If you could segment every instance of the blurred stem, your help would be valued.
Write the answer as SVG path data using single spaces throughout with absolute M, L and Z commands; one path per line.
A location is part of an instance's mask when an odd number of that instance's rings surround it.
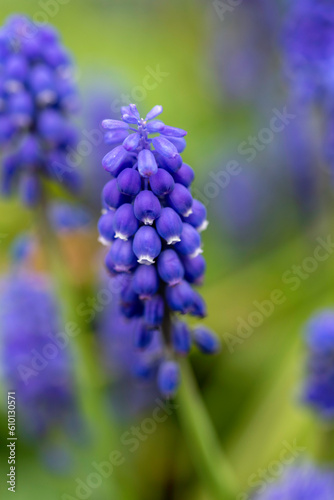
M 219 441 L 198 391 L 196 385 L 191 368 L 186 360 L 182 360 L 181 365 L 182 381 L 178 396 L 179 407 L 178 408 L 179 416 L 195 468 L 212 500 L 234 500 L 239 490 L 237 480 L 227 458 L 224 454 L 219 445 Z

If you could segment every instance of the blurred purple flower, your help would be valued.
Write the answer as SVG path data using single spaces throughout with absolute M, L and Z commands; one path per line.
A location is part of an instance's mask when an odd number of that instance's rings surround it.
M 57 32 L 49 26 L 38 27 L 24 16 L 12 16 L 0 30 L 0 144 L 4 156 L 3 160 L 1 186 L 3 194 L 10 195 L 18 184 L 23 202 L 29 206 L 35 206 L 41 198 L 42 184 L 42 176 L 62 184 L 72 190 L 77 190 L 80 182 L 79 174 L 68 161 L 67 152 L 69 147 L 73 147 L 76 142 L 76 127 L 70 122 L 69 117 L 77 108 L 77 97 L 76 88 L 71 72 L 71 59 L 59 41 Z
M 288 9 L 287 18 L 287 24 L 284 41 L 286 62 L 288 71 L 298 93 L 301 97 L 316 99 L 322 101 L 332 100 L 334 89 L 334 73 L 333 69 L 334 55 L 334 4 L 329 0 L 295 0 Z
M 49 436 L 53 429 L 58 428 L 69 430 L 77 416 L 76 411 L 75 385 L 72 364 L 72 359 L 68 345 L 69 340 L 62 328 L 57 304 L 48 280 L 42 275 L 13 273 L 3 280 L 0 287 L 1 354 L 4 383 L 9 391 L 15 391 L 21 430 L 28 436 L 37 439 Z
M 332 469 L 318 467 L 307 464 L 301 464 L 301 465 L 290 467 L 276 483 L 272 484 L 268 484 L 261 494 L 255 495 L 254 500 L 332 500 L 334 496 L 334 473 Z

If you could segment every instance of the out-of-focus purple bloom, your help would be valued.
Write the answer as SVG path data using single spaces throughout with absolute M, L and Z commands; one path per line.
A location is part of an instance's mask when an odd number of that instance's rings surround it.
M 1 353 L 4 383 L 10 392 L 15 390 L 20 418 L 20 424 L 26 433 L 36 438 L 46 436 L 56 427 L 69 430 L 69 426 L 76 418 L 76 408 L 75 388 L 72 359 L 68 344 L 69 340 L 61 324 L 57 304 L 49 283 L 44 276 L 33 274 L 22 274 L 14 273 L 3 280 L 0 287 L 0 305 Z
M 60 203 L 53 203 L 50 207 L 50 219 L 51 223 L 56 231 L 65 232 L 80 230 L 87 228 L 91 225 L 92 219 L 90 215 L 83 207 L 76 205 L 72 204 Z
M 288 71 L 300 95 L 307 98 L 313 98 L 323 100 L 332 99 L 334 90 L 334 74 L 333 70 L 334 52 L 334 4 L 329 0 L 298 0 L 292 3 L 287 15 L 287 26 L 285 36 L 285 51 Z
M 122 120 L 108 119 L 101 123 L 108 134 L 116 134 L 114 142 L 108 137 L 114 148 L 103 158 L 103 166 L 114 178 L 103 189 L 103 205 L 105 212 L 99 222 L 100 240 L 104 243 L 111 243 L 111 248 L 106 257 L 106 266 L 111 273 L 129 273 L 128 279 L 121 295 L 121 311 L 128 318 L 137 318 L 140 323 L 136 330 L 136 345 L 142 349 L 149 348 L 158 332 L 162 332 L 165 345 L 160 361 L 162 365 L 159 371 L 158 384 L 162 393 L 168 397 L 173 395 L 179 382 L 179 372 L 173 356 L 190 349 L 186 341 L 173 343 L 172 332 L 177 326 L 176 313 L 192 315 L 203 318 L 206 314 L 205 303 L 199 294 L 192 288 L 191 284 L 201 284 L 206 266 L 200 261 L 193 270 L 188 261 L 186 275 L 182 259 L 196 259 L 202 251 L 200 231 L 207 227 L 205 206 L 192 198 L 190 189 L 194 176 L 193 170 L 183 162 L 179 152 L 179 142 L 186 134 L 185 130 L 165 125 L 158 117 L 162 112 L 162 106 L 155 106 L 143 120 L 134 104 L 122 108 Z M 125 133 L 122 144 L 119 144 L 119 132 Z
M 290 467 L 276 483 L 268 485 L 266 489 L 261 494 L 255 495 L 254 500 L 332 500 L 334 493 L 334 474 L 332 469 L 317 467 L 310 464 L 301 464 L 301 465 Z
M 307 370 L 303 392 L 303 401 L 309 406 L 314 409 L 319 416 L 325 420 L 334 419 L 334 310 L 326 310 L 314 316 L 309 322 L 306 329 L 306 339 L 308 350 L 308 357 Z
M 274 78 L 272 78 L 274 67 L 277 31 L 280 26 L 280 10 L 277 2 L 268 4 L 265 0 L 248 0 L 234 8 L 223 2 L 217 2 L 217 29 L 212 31 L 213 35 L 213 49 L 209 48 L 213 54 L 213 62 L 217 79 L 220 84 L 219 90 L 223 96 L 234 101 L 247 102 L 262 100 L 268 89 L 274 85 Z M 219 11 L 226 21 L 222 29 Z M 234 11 L 229 12 L 229 8 Z
M 47 26 L 37 28 L 29 19 L 23 16 L 12 16 L 0 30 L 0 51 L 1 55 L 0 76 L 0 144 L 3 154 L 3 165 L 1 179 L 1 191 L 8 196 L 18 184 L 20 195 L 25 205 L 34 206 L 39 202 L 42 191 L 42 178 L 46 177 L 62 184 L 70 190 L 77 190 L 80 183 L 79 174 L 68 159 L 68 149 L 76 144 L 76 128 L 71 124 L 69 117 L 77 108 L 77 97 L 76 88 L 71 73 L 71 59 L 59 41 L 56 31 Z
M 292 91 L 302 103 L 310 105 L 315 104 L 321 113 L 324 124 L 324 151 L 329 163 L 333 166 L 333 108 L 334 86 L 334 4 L 329 0 L 298 0 L 292 3 L 287 13 L 287 24 L 284 34 L 284 59 L 287 72 L 291 82 Z

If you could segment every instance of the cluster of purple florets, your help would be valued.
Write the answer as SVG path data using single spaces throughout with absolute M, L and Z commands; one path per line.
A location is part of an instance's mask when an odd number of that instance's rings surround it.
M 62 329 L 57 304 L 48 280 L 43 276 L 36 274 L 20 273 L 13 273 L 1 282 L 0 291 L 1 357 L 4 383 L 8 390 L 16 392 L 17 401 L 19 408 L 21 425 L 25 432 L 35 438 L 47 435 L 57 426 L 66 426 L 76 414 L 76 406 L 75 387 L 72 360 L 68 345 L 69 341 Z
M 308 368 L 305 382 L 303 398 L 305 402 L 315 410 L 322 419 L 329 420 L 334 419 L 334 310 L 325 310 L 312 318 L 307 325 L 307 333 L 306 338 L 308 349 Z
M 293 92 L 298 99 L 310 104 L 315 104 L 321 112 L 323 118 L 325 131 L 324 148 L 325 154 L 330 164 L 334 165 L 334 146 L 333 133 L 334 117 L 333 113 L 334 81 L 334 3 L 330 0 L 299 0 L 292 2 L 288 10 L 288 21 L 284 39 L 286 64 L 293 86 Z
M 55 30 L 48 26 L 38 28 L 26 18 L 21 16 L 14 16 L 8 20 L 6 25 L 0 30 L 0 146 L 3 154 L 1 187 L 4 194 L 10 194 L 17 185 L 23 200 L 28 206 L 33 206 L 40 200 L 42 188 L 41 181 L 43 176 L 61 182 L 69 189 L 77 189 L 79 178 L 75 171 L 68 167 L 66 159 L 68 148 L 76 144 L 76 130 L 69 120 L 69 115 L 77 108 L 77 95 L 71 71 L 71 64 L 69 56 L 61 44 Z
M 167 126 L 156 117 L 162 113 L 162 106 L 155 106 L 142 120 L 135 105 L 122 108 L 122 120 L 104 120 L 102 124 L 107 131 L 106 141 L 116 147 L 103 158 L 103 166 L 114 178 L 104 186 L 102 197 L 104 212 L 99 222 L 100 241 L 111 246 L 106 258 L 106 267 L 113 275 L 122 274 L 121 306 L 122 314 L 136 323 L 134 343 L 138 349 L 152 350 L 153 341 L 162 331 L 163 349 L 153 349 L 144 374 L 150 372 L 150 368 L 158 365 L 158 382 L 161 392 L 167 396 L 173 395 L 179 383 L 179 367 L 173 359 L 174 353 L 185 355 L 189 352 L 193 340 L 203 352 L 212 353 L 218 351 L 219 345 L 216 335 L 201 326 L 191 332 L 188 326 L 175 317 L 175 313 L 188 314 L 202 318 L 206 315 L 206 307 L 202 298 L 192 285 L 201 284 L 205 270 L 205 262 L 202 256 L 202 250 L 200 232 L 207 227 L 206 212 L 204 205 L 192 197 L 190 187 L 194 177 L 193 169 L 183 162 L 180 153 L 185 149 L 184 130 Z
M 334 83 L 333 63 L 334 59 L 334 4 L 329 0 L 298 0 L 291 5 L 289 14 L 285 40 L 286 55 L 290 74 L 296 84 L 298 90 L 305 97 L 312 97 L 323 101 L 333 97 Z

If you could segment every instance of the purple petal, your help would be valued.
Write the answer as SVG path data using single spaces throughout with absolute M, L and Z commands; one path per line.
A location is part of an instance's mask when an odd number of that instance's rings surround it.
M 131 114 L 136 118 L 138 119 L 136 120 L 140 120 L 140 115 L 137 108 L 135 104 L 130 104 L 129 107 Z M 125 112 L 124 114 L 126 114 Z
M 105 155 L 102 161 L 102 164 L 105 170 L 109 172 L 113 175 L 117 175 L 119 172 L 119 168 L 126 159 L 128 155 L 127 151 L 122 147 L 124 146 L 118 146 Z
M 169 136 L 179 138 L 183 137 L 188 134 L 187 133 L 185 130 L 179 128 L 168 126 L 164 126 L 163 131 L 162 129 L 161 134 L 165 136 Z
M 122 114 L 122 119 L 127 123 L 133 124 L 137 124 L 138 122 L 137 118 L 131 114 L 124 114 L 123 116 Z

